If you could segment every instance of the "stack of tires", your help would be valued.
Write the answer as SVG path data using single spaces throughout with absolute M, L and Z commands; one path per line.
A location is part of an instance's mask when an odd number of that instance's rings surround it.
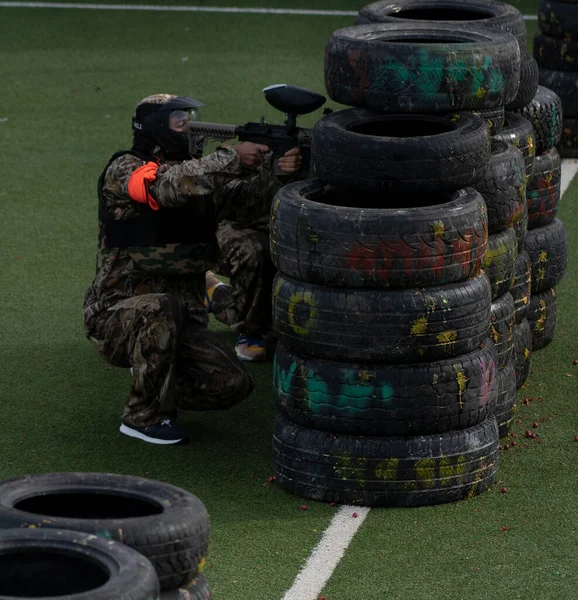
M 501 110 L 517 96 L 520 71 L 520 46 L 511 34 L 475 26 L 412 22 L 406 25 L 384 23 L 354 26 L 333 32 L 326 48 L 326 88 L 333 100 L 356 107 L 335 112 L 318 121 L 313 131 L 312 166 L 317 178 L 283 187 L 272 208 L 271 253 L 279 270 L 274 287 L 274 325 L 280 341 L 276 351 L 274 388 L 277 410 L 273 447 L 277 481 L 289 491 L 315 500 L 365 505 L 408 506 L 452 501 L 480 493 L 494 481 L 497 467 L 498 428 L 494 414 L 498 393 L 496 362 L 507 362 L 511 352 L 514 305 L 511 295 L 502 301 L 513 280 L 517 250 L 515 222 L 521 216 L 525 194 L 525 164 L 519 152 L 497 141 L 494 145 L 495 165 L 507 154 L 512 169 L 498 185 L 507 188 L 507 206 L 499 210 L 505 232 L 488 254 L 488 210 L 481 194 L 470 186 L 483 186 L 491 158 L 489 127 L 473 111 L 484 117 Z M 489 338 L 493 298 L 501 303 L 494 313 L 495 343 Z M 511 180 L 522 184 L 510 206 Z
M 209 542 L 209 523 L 206 508 L 196 496 L 174 486 L 138 477 L 95 473 L 49 473 L 15 478 L 0 482 L 0 596 L 24 598 L 30 597 L 79 598 L 95 600 L 210 600 L 211 594 L 202 573 Z
M 551 90 L 560 98 L 563 108 L 562 133 L 557 147 L 562 157 L 578 158 L 578 64 L 577 60 L 578 56 L 578 4 L 573 0 L 540 0 L 538 19 L 539 32 L 535 34 L 533 51 L 540 70 L 540 84 Z

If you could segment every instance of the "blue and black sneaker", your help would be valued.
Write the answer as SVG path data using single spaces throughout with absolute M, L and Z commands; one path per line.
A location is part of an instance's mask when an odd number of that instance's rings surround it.
M 149 443 L 160 445 L 169 445 L 184 444 L 188 442 L 188 438 L 184 432 L 169 419 L 166 419 L 161 422 L 147 427 L 136 427 L 121 423 L 120 432 L 130 437 L 137 438 Z

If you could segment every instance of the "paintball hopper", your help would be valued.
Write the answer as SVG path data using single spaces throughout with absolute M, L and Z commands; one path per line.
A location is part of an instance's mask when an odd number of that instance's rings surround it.
M 326 98 L 322 95 L 297 86 L 282 84 L 276 84 L 263 89 L 267 102 L 276 109 L 286 114 L 288 118 L 287 125 L 290 130 L 296 127 L 296 116 L 308 114 L 318 109 L 326 102 Z

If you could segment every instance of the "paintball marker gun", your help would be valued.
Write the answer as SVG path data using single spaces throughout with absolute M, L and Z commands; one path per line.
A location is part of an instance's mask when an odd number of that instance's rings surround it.
M 311 134 L 311 129 L 296 127 L 296 116 L 308 114 L 318 109 L 326 102 L 326 98 L 322 95 L 297 86 L 278 84 L 264 88 L 265 97 L 269 104 L 287 115 L 285 125 L 268 124 L 262 116 L 260 122 L 250 122 L 240 126 L 214 123 L 207 123 L 195 121 L 188 124 L 189 142 L 192 150 L 197 149 L 204 144 L 207 138 L 211 138 L 221 141 L 236 138 L 240 141 L 248 141 L 269 146 L 273 153 L 275 175 L 283 174 L 278 168 L 277 159 L 281 157 L 290 149 L 299 146 L 301 150 L 304 168 L 309 170 Z

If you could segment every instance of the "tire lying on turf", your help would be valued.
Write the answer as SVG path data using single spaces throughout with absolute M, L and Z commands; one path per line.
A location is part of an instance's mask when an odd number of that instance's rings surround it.
M 72 531 L 44 529 L 41 523 L 38 529 L 20 529 L 0 530 L 0 597 L 4 600 L 12 600 L 28 598 L 49 598 L 68 600 L 159 600 L 160 595 L 158 579 L 151 563 L 140 554 L 120 543 L 98 539 L 93 535 Z
M 472 187 L 481 193 L 486 203 L 488 214 L 488 232 L 492 234 L 514 226 L 522 216 L 526 191 L 525 163 L 520 151 L 510 144 L 497 140 L 492 140 L 490 160 L 485 175 Z
M 479 423 L 493 413 L 497 400 L 496 365 L 496 351 L 491 341 L 487 340 L 483 347 L 471 353 L 443 361 L 397 365 L 379 364 L 375 365 L 335 362 L 301 357 L 290 352 L 280 343 L 276 347 L 273 388 L 277 410 L 287 419 L 305 427 L 349 435 L 406 436 L 439 433 L 465 428 Z
M 540 69 L 539 76 L 539 81 L 540 85 L 551 90 L 560 98 L 563 108 L 563 118 L 578 117 L 578 73 L 565 71 L 557 71 L 545 69 Z
M 563 111 L 562 110 L 562 104 L 559 97 L 553 92 L 543 86 L 539 86 L 534 98 L 531 103 L 524 107 L 519 109 L 513 109 L 513 111 L 532 123 L 535 135 L 536 155 L 543 154 L 555 146 L 560 140 L 561 136 Z
M 509 291 L 514 282 L 516 269 L 517 251 L 517 243 L 516 232 L 511 227 L 498 233 L 490 235 L 488 239 L 488 248 L 483 265 L 483 269 L 488 276 L 490 281 L 492 293 L 492 300 L 495 300 Z
M 514 300 L 511 294 L 508 292 L 503 295 L 492 302 L 491 307 L 490 337 L 494 343 L 496 350 L 496 363 L 499 369 L 503 368 L 507 365 L 511 358 L 513 350 L 513 335 L 515 323 L 515 307 Z
M 165 592 L 161 596 L 161 600 L 211 600 L 212 597 L 210 589 L 207 581 L 203 574 L 202 574 L 197 577 L 185 585 L 181 586 L 177 589 Z
M 566 269 L 568 256 L 568 246 L 566 230 L 562 222 L 556 218 L 549 225 L 529 231 L 525 239 L 524 248 L 529 254 L 532 267 L 531 284 L 531 293 L 536 294 L 556 286 L 563 277 Z
M 278 273 L 273 285 L 273 326 L 280 340 L 294 353 L 330 360 L 377 363 L 421 362 L 448 358 L 471 352 L 488 337 L 491 299 L 491 290 L 488 278 L 482 273 L 474 278 L 452 285 L 420 289 L 382 290 L 334 288 L 307 283 L 286 277 Z
M 514 350 L 512 360 L 514 366 L 516 378 L 516 388 L 519 389 L 525 382 L 530 374 L 532 355 L 532 334 L 530 325 L 527 319 L 523 319 L 521 323 L 517 325 L 514 331 Z
M 531 292 L 531 279 L 532 267 L 529 254 L 524 250 L 518 253 L 516 264 L 515 279 L 510 291 L 514 300 L 515 310 L 515 320 L 517 324 L 521 323 L 526 317 L 529 307 Z
M 538 24 L 540 31 L 549 36 L 564 38 L 574 38 L 578 37 L 578 11 L 575 4 L 571 2 L 560 2 L 553 0 L 540 0 L 538 12 Z
M 557 315 L 556 294 L 554 288 L 531 296 L 530 305 L 527 318 L 529 322 L 532 336 L 532 351 L 535 352 L 545 347 L 553 340 L 555 332 L 557 320 Z
M 451 502 L 476 495 L 491 486 L 495 479 L 497 470 L 498 427 L 493 416 L 470 428 L 427 436 L 403 437 L 364 437 L 337 435 L 299 426 L 291 423 L 278 415 L 275 421 L 273 440 L 274 469 L 281 487 L 296 495 L 319 501 L 371 506 L 413 506 Z
M 475 27 L 482 26 L 501 31 L 509 32 L 516 37 L 521 51 L 525 49 L 526 39 L 526 27 L 523 17 L 519 11 L 508 4 L 491 0 L 476 0 L 472 2 L 465 3 L 461 0 L 399 0 L 394 2 L 388 0 L 371 3 L 361 8 L 355 22 L 357 24 L 363 24 L 379 22 L 397 23 L 402 28 L 417 22 L 434 22 L 433 25 L 442 29 L 446 26 L 458 26 L 466 28 L 471 24 Z
M 516 39 L 509 33 L 471 25 L 465 28 L 450 24 L 441 29 L 434 23 L 421 23 L 417 21 L 400 28 L 399 23 L 375 23 L 339 29 L 330 34 L 325 53 L 325 84 L 328 95 L 335 101 L 346 105 L 366 108 L 382 113 L 436 113 L 487 109 L 509 104 L 517 95 L 520 73 L 520 50 Z
M 513 363 L 509 363 L 506 367 L 498 372 L 497 378 L 498 398 L 495 413 L 500 438 L 505 437 L 511 428 L 516 410 L 516 375 Z
M 495 139 L 510 143 L 521 151 L 523 156 L 526 167 L 526 183 L 528 184 L 532 175 L 535 152 L 534 130 L 531 122 L 517 114 L 510 111 L 506 111 L 504 125 L 502 131 L 494 136 Z
M 0 528 L 37 527 L 81 531 L 111 540 L 118 540 L 137 551 L 150 560 L 157 571 L 162 590 L 171 590 L 189 581 L 203 569 L 208 546 L 209 530 L 208 514 L 202 502 L 192 494 L 171 485 L 138 477 L 95 473 L 51 473 L 14 478 L 0 482 Z
M 528 228 L 533 229 L 549 225 L 557 214 L 561 191 L 561 162 L 560 155 L 555 147 L 547 152 L 535 157 L 532 177 L 526 191 L 528 206 Z
M 381 200 L 364 193 L 344 191 L 315 180 L 306 180 L 287 185 L 280 189 L 272 205 L 270 235 L 271 256 L 275 265 L 282 273 L 302 281 L 337 287 L 361 288 L 387 288 L 428 287 L 460 282 L 478 274 L 487 249 L 487 219 L 485 203 L 480 194 L 472 189 L 441 193 L 405 194 L 398 197 L 399 208 L 383 209 Z
M 484 174 L 490 158 L 490 141 L 488 129 L 480 118 L 472 114 L 455 115 L 451 118 L 438 116 L 416 115 L 383 115 L 360 109 L 346 109 L 331 113 L 318 121 L 312 131 L 311 164 L 314 175 L 324 182 L 343 188 L 382 194 L 382 207 L 403 205 L 400 196 L 391 195 L 392 191 L 418 191 L 429 192 L 447 189 L 459 189 L 477 182 Z

